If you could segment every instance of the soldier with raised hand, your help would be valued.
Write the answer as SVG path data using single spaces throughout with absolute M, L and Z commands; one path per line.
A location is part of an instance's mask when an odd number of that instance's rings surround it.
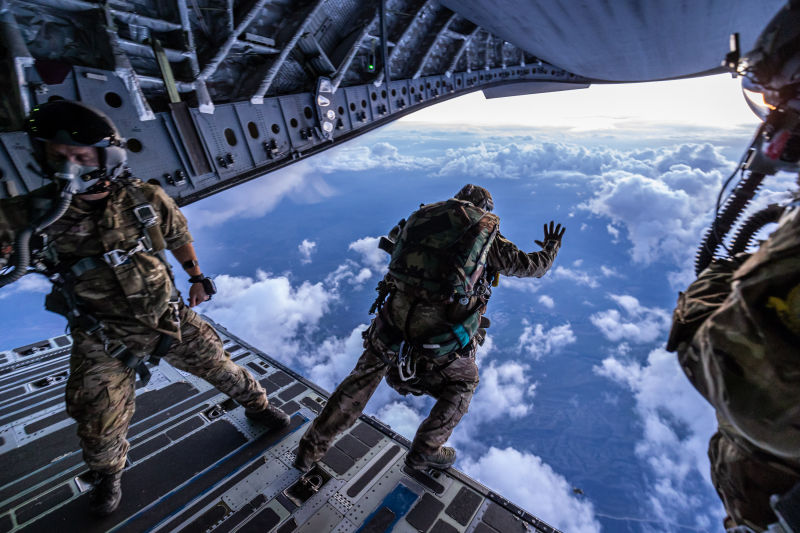
M 96 481 L 90 497 L 90 510 L 99 515 L 110 515 L 120 503 L 122 474 L 129 446 L 126 436 L 135 406 L 135 377 L 137 372 L 145 383 L 150 376 L 145 361 L 156 362 L 161 357 L 175 367 L 201 377 L 244 406 L 246 415 L 273 430 L 289 425 L 289 416 L 268 403 L 266 392 L 248 371 L 232 362 L 213 328 L 185 305 L 174 285 L 173 275 L 163 250 L 170 250 L 190 277 L 189 306 L 193 307 L 209 299 L 216 291 L 212 280 L 202 275 L 186 220 L 172 199 L 158 186 L 143 183 L 129 175 L 123 138 L 107 116 L 81 103 L 61 100 L 39 105 L 28 116 L 27 127 L 36 158 L 50 184 L 29 195 L 13 197 L 0 203 L 0 255 L 5 257 L 6 272 L 0 276 L 0 288 L 25 274 L 30 264 L 50 278 L 54 285 L 44 307 L 67 317 L 73 341 L 66 392 L 66 411 L 76 420 L 84 458 Z
M 364 351 L 355 368 L 337 388 L 301 439 L 294 466 L 306 473 L 326 452 L 335 437 L 353 425 L 383 378 L 401 394 L 430 395 L 437 399 L 429 415 L 420 425 L 406 459 L 407 466 L 416 470 L 448 468 L 455 462 L 454 448 L 443 446 L 467 410 L 479 380 L 475 356 L 478 346 L 483 343 L 489 322 L 484 316 L 493 285 L 499 275 L 522 277 L 541 277 L 550 269 L 560 247 L 565 229 L 553 222 L 544 226 L 544 239 L 536 242 L 544 249 L 538 252 L 525 253 L 499 233 L 499 218 L 491 212 L 494 206 L 490 193 L 482 187 L 467 184 L 452 199 L 423 206 L 397 225 L 382 242 L 382 248 L 392 254 L 388 273 L 378 287 L 379 296 L 370 312 L 377 310 L 377 315 L 364 335 Z

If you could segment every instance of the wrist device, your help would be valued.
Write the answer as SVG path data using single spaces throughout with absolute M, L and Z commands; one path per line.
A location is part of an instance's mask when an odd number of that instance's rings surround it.
M 196 283 L 201 283 L 206 294 L 210 297 L 217 293 L 216 286 L 212 279 L 203 275 L 202 273 L 198 275 L 189 277 L 189 282 L 193 284 Z

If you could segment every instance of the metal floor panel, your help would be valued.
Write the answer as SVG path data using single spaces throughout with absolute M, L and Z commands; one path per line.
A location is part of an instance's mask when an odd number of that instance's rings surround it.
M 37 388 L 34 384 L 65 370 L 68 347 L 62 343 L 36 344 L 38 350 L 28 364 L 19 364 L 15 359 L 0 388 L 0 407 L 5 412 L 0 433 L 0 533 L 11 531 L 182 531 L 310 533 L 393 532 L 471 533 L 546 532 L 557 531 L 456 470 L 422 473 L 407 470 L 403 462 L 410 443 L 374 418 L 364 416 L 337 440 L 317 466 L 323 483 L 318 490 L 300 497 L 289 490 L 300 478 L 300 472 L 291 467 L 300 437 L 327 400 L 328 393 L 212 322 L 233 358 L 256 373 L 274 403 L 292 415 L 290 427 L 271 433 L 245 417 L 241 407 L 200 379 L 163 364 L 154 370 L 149 386 L 137 388 L 137 407 L 128 436 L 131 446 L 123 486 L 123 500 L 117 512 L 101 520 L 87 513 L 88 485 L 79 478 L 87 471 L 82 461 L 73 421 L 48 403 L 63 393 L 63 380 Z

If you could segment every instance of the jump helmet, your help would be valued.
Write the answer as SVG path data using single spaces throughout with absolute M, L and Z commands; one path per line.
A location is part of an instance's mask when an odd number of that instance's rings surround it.
M 491 212 L 494 207 L 494 205 L 492 197 L 488 190 L 482 187 L 470 184 L 466 184 L 454 197 L 455 199 L 467 201 L 483 210 Z
M 81 167 L 76 169 L 77 179 L 72 179 L 74 191 L 78 193 L 85 192 L 102 180 L 114 180 L 124 172 L 127 159 L 124 140 L 110 118 L 98 110 L 79 102 L 64 100 L 56 100 L 35 106 L 26 120 L 26 129 L 34 149 L 34 155 L 45 171 L 53 177 L 59 177 L 61 169 L 53 168 L 45 154 L 45 143 L 50 142 L 75 146 L 96 147 L 99 155 L 99 167 Z

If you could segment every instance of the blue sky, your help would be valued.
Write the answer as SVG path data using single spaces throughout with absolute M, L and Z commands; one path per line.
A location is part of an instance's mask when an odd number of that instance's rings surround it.
M 541 518 L 567 531 L 721 531 L 722 508 L 708 480 L 707 440 L 716 428 L 713 413 L 683 376 L 673 355 L 662 350 L 677 292 L 691 280 L 694 249 L 710 220 L 713 197 L 751 139 L 756 123 L 742 101 L 735 79 L 721 78 L 611 87 L 488 102 L 478 94 L 436 106 L 320 155 L 185 208 L 204 271 L 215 276 L 221 293 L 200 310 L 330 390 L 350 371 L 361 351 L 361 332 L 371 319 L 366 313 L 387 260 L 376 246 L 378 238 L 421 203 L 446 199 L 469 181 L 492 190 L 503 233 L 525 250 L 534 251 L 544 222 L 554 219 L 568 226 L 563 248 L 550 274 L 539 280 L 503 279 L 489 304 L 490 338 L 478 354 L 482 380 L 468 414 L 451 439 L 459 452 L 459 467 Z M 45 283 L 28 277 L 0 294 L 5 349 L 61 332 L 63 321 L 40 310 Z M 430 399 L 401 397 L 382 385 L 367 409 L 410 437 L 430 406 Z M 780 176 L 768 181 L 757 203 L 780 197 L 792 182 Z

